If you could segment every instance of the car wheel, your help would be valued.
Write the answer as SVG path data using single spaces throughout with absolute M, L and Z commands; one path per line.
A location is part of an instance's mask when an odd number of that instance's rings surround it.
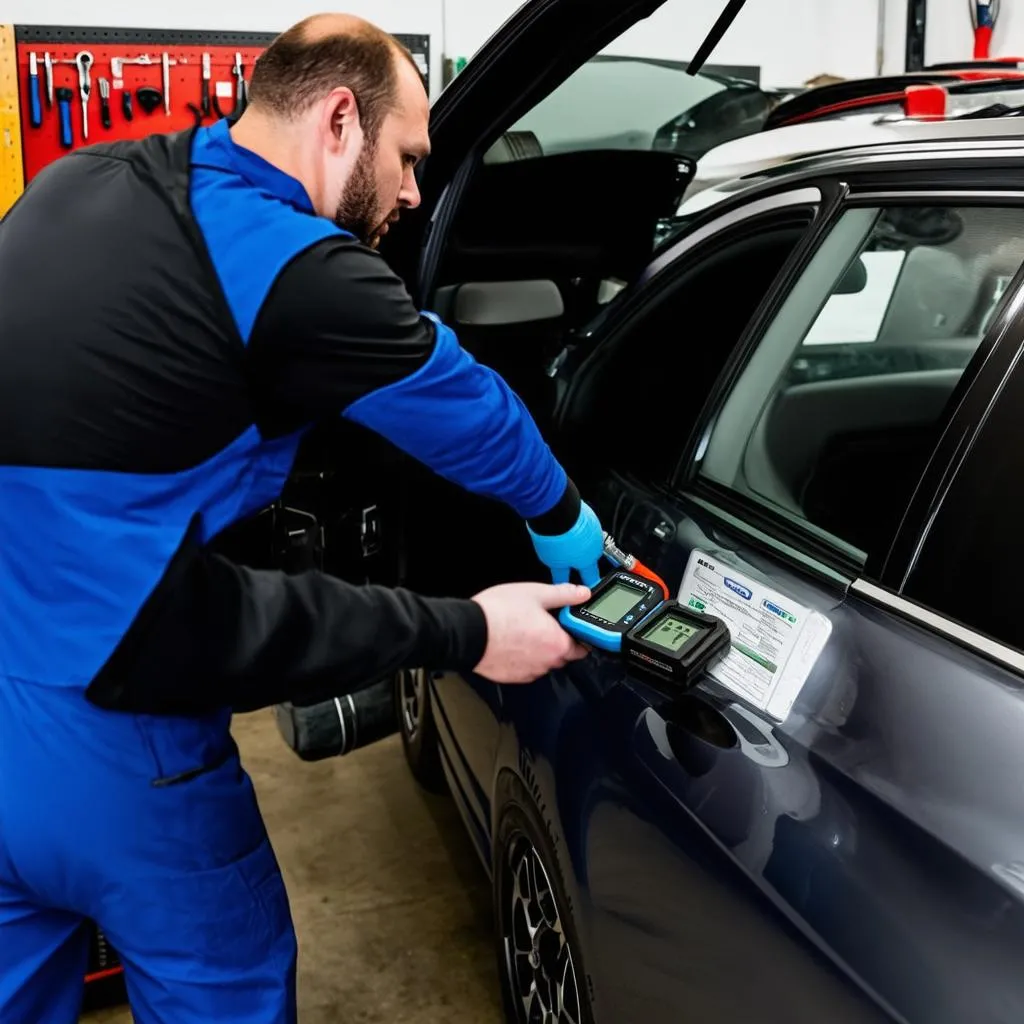
M 502 811 L 494 842 L 494 888 L 497 949 L 506 1017 L 510 1024 L 593 1024 L 593 1011 L 572 912 L 548 835 L 540 816 L 519 784 Z
M 432 792 L 442 792 L 447 788 L 440 757 L 439 741 L 430 701 L 427 671 L 423 669 L 399 670 L 395 679 L 395 700 L 401 738 L 405 757 L 415 779 L 426 789 Z

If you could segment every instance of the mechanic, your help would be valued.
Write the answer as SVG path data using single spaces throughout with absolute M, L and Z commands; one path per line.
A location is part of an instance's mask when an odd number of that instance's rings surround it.
M 526 682 L 587 653 L 560 628 L 550 610 L 587 600 L 589 589 L 569 582 L 508 584 L 459 601 L 346 583 L 323 574 L 255 571 L 231 562 L 210 546 L 220 532 L 278 498 L 305 430 L 341 415 L 378 433 L 459 486 L 506 503 L 520 515 L 557 582 L 575 569 L 592 584 L 602 543 L 600 525 L 543 441 L 520 400 L 496 374 L 474 362 L 438 318 L 419 311 L 375 248 L 398 214 L 420 202 L 413 168 L 428 150 L 428 97 L 412 57 L 379 28 L 347 15 L 318 15 L 281 34 L 254 67 L 248 110 L 239 118 L 189 132 L 77 149 L 38 174 L 0 225 L 0 1011 L 4 1024 L 77 1021 L 87 951 L 83 917 L 96 921 L 122 957 L 136 1021 L 281 1022 L 295 1019 L 296 942 L 281 874 L 230 731 L 231 713 L 364 684 L 408 666 L 473 670 L 498 683 Z

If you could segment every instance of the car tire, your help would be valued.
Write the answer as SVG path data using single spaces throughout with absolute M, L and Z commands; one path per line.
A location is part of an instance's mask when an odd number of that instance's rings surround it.
M 568 898 L 551 837 L 540 812 L 518 779 L 505 779 L 502 783 L 502 804 L 493 844 L 493 872 L 496 946 L 504 1009 L 508 1024 L 594 1024 L 590 979 L 585 970 L 571 902 Z
M 403 670 L 395 674 L 395 706 L 405 758 L 414 777 L 421 786 L 430 792 L 441 793 L 447 789 L 439 747 L 439 739 L 431 705 L 428 672 L 423 669 Z

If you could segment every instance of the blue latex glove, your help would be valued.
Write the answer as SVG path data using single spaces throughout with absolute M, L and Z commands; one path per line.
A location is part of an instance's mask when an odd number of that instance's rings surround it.
M 595 512 L 584 502 L 574 525 L 565 533 L 553 535 L 539 535 L 527 527 L 537 555 L 550 569 L 554 583 L 569 582 L 571 569 L 577 569 L 585 586 L 594 587 L 600 580 L 598 564 L 603 552 L 603 534 L 600 522 Z

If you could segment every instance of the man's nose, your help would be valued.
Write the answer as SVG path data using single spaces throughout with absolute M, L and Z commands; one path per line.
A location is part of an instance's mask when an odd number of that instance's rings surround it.
M 410 209 L 415 209 L 421 204 L 421 195 L 419 189 L 417 180 L 413 168 L 409 168 L 404 177 L 402 187 L 399 196 L 399 202 L 401 206 Z

